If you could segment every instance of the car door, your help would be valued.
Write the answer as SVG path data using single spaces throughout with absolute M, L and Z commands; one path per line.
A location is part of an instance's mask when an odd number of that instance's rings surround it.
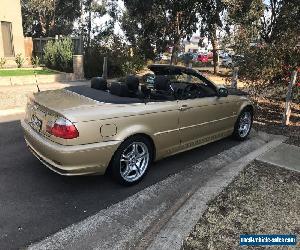
M 180 112 L 179 113 L 179 129 L 181 145 L 184 147 L 191 147 L 221 138 L 233 131 L 233 126 L 236 118 L 237 104 L 233 103 L 230 97 L 220 97 L 217 95 L 217 91 L 214 85 L 203 79 L 193 76 L 189 76 L 190 82 L 203 85 L 205 90 L 197 96 L 192 98 L 186 98 L 178 102 Z
M 156 148 L 156 158 L 158 159 L 176 152 L 180 146 L 179 125 L 178 126 L 179 115 L 178 100 L 172 100 L 174 101 L 149 102 L 145 105 L 143 111 L 148 115 L 144 115 L 141 122 L 144 127 L 149 127 L 153 136 L 155 142 Z

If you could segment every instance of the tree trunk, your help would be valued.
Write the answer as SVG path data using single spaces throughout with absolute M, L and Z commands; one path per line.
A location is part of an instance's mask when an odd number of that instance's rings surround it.
M 178 11 L 176 14 L 176 27 L 174 35 L 174 40 L 172 52 L 170 63 L 171 65 L 174 64 L 176 65 L 178 60 L 177 54 L 178 54 L 180 38 L 180 29 L 179 25 L 180 21 L 180 14 Z
M 213 60 L 214 70 L 214 74 L 217 74 L 219 71 L 219 64 L 218 49 L 218 45 L 217 32 L 216 28 L 213 28 L 211 35 L 211 41 L 213 49 Z
M 283 125 L 289 125 L 290 119 L 291 110 L 292 96 L 292 89 L 296 82 L 297 74 L 297 70 L 293 70 L 291 80 L 288 86 L 288 89 L 286 97 L 285 110 L 283 116 Z
M 178 56 L 176 55 L 178 55 L 179 45 L 179 40 L 175 41 L 174 40 L 174 44 L 173 46 L 171 58 L 170 62 L 171 66 L 172 64 L 177 65 L 178 60 Z
M 237 89 L 238 74 L 239 67 L 238 69 L 238 67 L 234 67 L 233 72 L 231 84 L 231 88 L 233 88 Z

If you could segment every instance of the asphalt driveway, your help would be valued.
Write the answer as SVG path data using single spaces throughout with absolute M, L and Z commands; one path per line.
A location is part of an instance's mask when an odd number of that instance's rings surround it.
M 38 241 L 55 232 L 69 225 L 77 222 L 109 206 L 125 199 L 141 190 L 158 182 L 173 174 L 189 167 L 238 144 L 239 143 L 229 138 L 206 146 L 165 159 L 154 164 L 145 179 L 138 185 L 126 188 L 114 183 L 108 176 L 68 177 L 60 176 L 52 172 L 42 165 L 27 149 L 23 139 L 19 120 L 5 121 L 0 121 L 0 243 L 0 249 L 17 249 Z

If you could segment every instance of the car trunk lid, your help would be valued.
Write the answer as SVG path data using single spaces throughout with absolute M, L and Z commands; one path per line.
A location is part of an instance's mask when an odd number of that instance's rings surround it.
M 95 106 L 98 102 L 64 89 L 59 90 L 52 90 L 41 92 L 33 93 L 29 98 L 26 109 L 25 121 L 37 132 L 47 137 L 53 141 L 57 142 L 61 144 L 65 144 L 64 139 L 53 137 L 49 132 L 48 128 L 52 126 L 57 119 L 61 117 L 65 117 L 66 110 L 70 109 L 81 108 L 89 106 Z M 75 120 L 70 122 L 76 122 Z
M 60 89 L 58 90 L 52 90 L 41 92 L 35 93 L 33 94 L 33 98 L 34 102 L 35 102 L 42 106 L 47 107 L 47 109 L 52 110 L 58 112 L 60 112 L 64 110 L 72 108 L 72 109 L 77 108 L 79 108 L 85 106 L 96 105 L 98 102 L 94 100 L 88 98 L 65 89 Z

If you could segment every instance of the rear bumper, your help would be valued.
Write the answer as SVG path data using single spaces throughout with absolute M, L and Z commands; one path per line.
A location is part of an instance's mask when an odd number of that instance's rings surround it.
M 96 143 L 84 145 L 66 146 L 55 143 L 34 131 L 25 121 L 20 121 L 24 131 L 24 137 L 27 145 L 33 154 L 46 166 L 55 172 L 62 175 L 84 175 L 96 173 L 99 174 L 104 174 L 109 163 L 114 153 L 120 144 L 120 141 L 112 141 Z

